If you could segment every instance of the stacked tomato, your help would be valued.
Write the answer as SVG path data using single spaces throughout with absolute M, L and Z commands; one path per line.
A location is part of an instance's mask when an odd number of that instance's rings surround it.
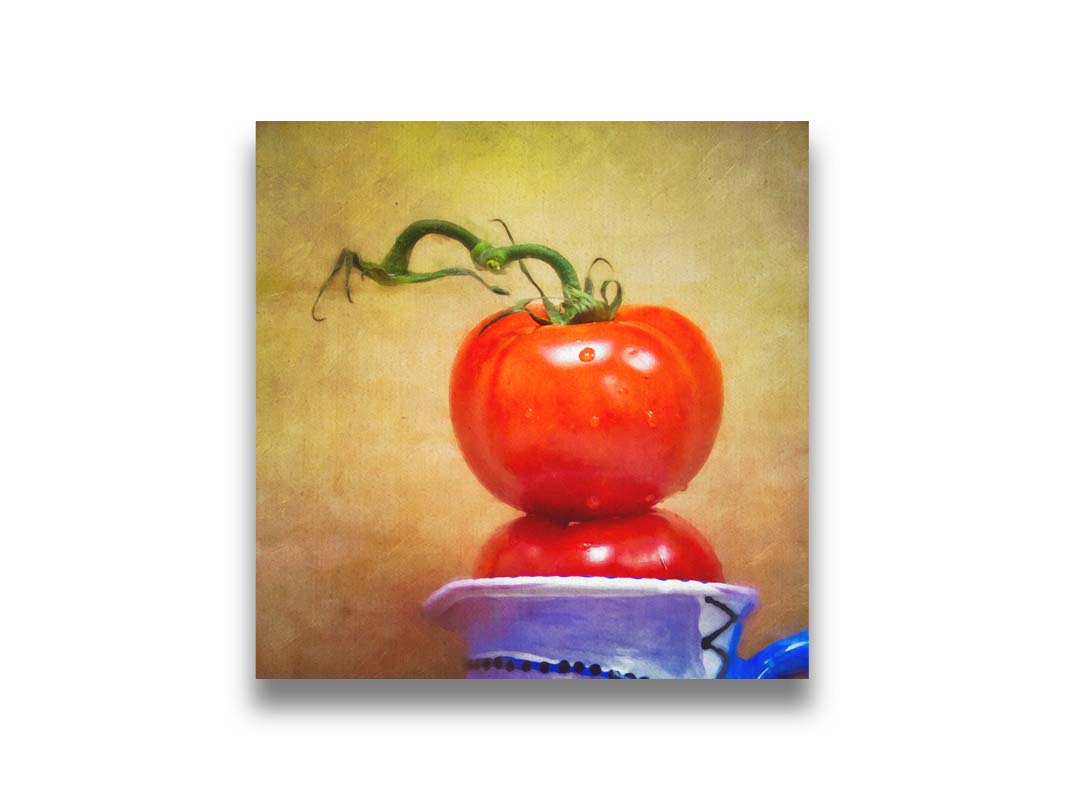
M 452 422 L 465 459 L 477 477 L 494 496 L 528 514 L 500 528 L 482 550 L 475 577 L 572 575 L 685 579 L 714 582 L 723 581 L 722 568 L 711 546 L 695 527 L 676 515 L 653 507 L 686 487 L 709 457 L 721 420 L 723 405 L 722 371 L 716 354 L 696 324 L 669 308 L 623 305 L 610 321 L 560 325 L 541 325 L 535 311 L 482 321 L 463 342 L 453 368 L 450 393 Z

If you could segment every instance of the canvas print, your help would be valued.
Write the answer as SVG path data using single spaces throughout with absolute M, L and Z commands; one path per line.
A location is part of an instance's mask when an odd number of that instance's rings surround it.
M 782 679 L 808 676 L 808 129 L 806 123 L 301 123 L 262 122 L 257 125 L 257 403 L 256 668 L 260 678 L 675 679 Z

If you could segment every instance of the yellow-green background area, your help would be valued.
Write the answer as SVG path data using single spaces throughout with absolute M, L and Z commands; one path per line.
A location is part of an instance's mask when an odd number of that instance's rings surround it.
M 327 321 L 316 324 L 309 315 L 316 292 L 344 246 L 378 262 L 407 223 L 422 218 L 447 218 L 501 245 L 507 240 L 491 218 L 504 218 L 519 241 L 544 244 L 565 254 L 581 272 L 598 255 L 612 261 L 628 302 L 669 305 L 697 322 L 723 363 L 726 397 L 722 428 L 710 459 L 688 489 L 662 504 L 693 522 L 714 543 L 729 581 L 759 588 L 762 607 L 747 623 L 743 655 L 808 624 L 808 144 L 806 123 L 259 123 L 257 137 L 257 673 L 261 677 L 461 677 L 463 641 L 420 618 L 422 600 L 448 580 L 470 575 L 477 551 L 497 526 L 519 515 L 487 493 L 466 467 L 449 424 L 448 384 L 452 358 L 462 338 L 480 319 L 509 303 L 466 277 L 392 289 L 356 280 L 350 305 L 338 283 L 319 306 Z M 412 270 L 471 265 L 461 245 L 434 237 L 415 248 Z M 521 298 L 531 293 L 516 265 L 497 281 Z M 538 263 L 534 272 L 553 285 L 552 271 Z

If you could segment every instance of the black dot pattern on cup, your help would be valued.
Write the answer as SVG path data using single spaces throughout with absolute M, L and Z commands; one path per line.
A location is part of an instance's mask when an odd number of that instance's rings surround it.
M 468 672 L 485 671 L 501 671 L 512 672 L 517 669 L 523 672 L 538 671 L 543 674 L 554 673 L 567 675 L 572 674 L 583 677 L 609 679 L 639 679 L 634 673 L 624 673 L 618 670 L 606 669 L 596 663 L 587 665 L 581 661 L 561 660 L 557 662 L 543 661 L 533 661 L 502 656 L 490 658 L 467 659 L 464 666 Z M 649 679 L 648 676 L 640 676 L 640 679 Z

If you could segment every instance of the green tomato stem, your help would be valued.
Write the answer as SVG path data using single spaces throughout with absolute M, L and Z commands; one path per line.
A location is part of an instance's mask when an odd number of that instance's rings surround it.
M 556 251 L 544 246 L 535 244 L 516 244 L 508 246 L 483 250 L 474 256 L 476 261 L 490 269 L 501 269 L 509 263 L 526 258 L 543 262 L 552 268 L 559 278 L 565 295 L 574 290 L 582 291 L 577 272 L 567 259 Z
M 455 240 L 467 249 L 476 268 L 499 274 L 512 262 L 528 259 L 541 261 L 553 269 L 561 283 L 563 301 L 557 309 L 539 288 L 523 265 L 523 273 L 538 290 L 552 324 L 567 324 L 609 320 L 613 318 L 621 301 L 621 289 L 616 281 L 611 281 L 619 291 L 612 302 L 608 302 L 605 291 L 608 281 L 601 288 L 602 300 L 593 297 L 589 280 L 584 290 L 573 265 L 557 251 L 539 244 L 513 244 L 502 247 L 496 247 L 460 226 L 444 220 L 428 219 L 414 222 L 402 231 L 381 263 L 364 262 L 353 252 L 344 249 L 333 271 L 320 290 L 319 299 L 334 276 L 343 270 L 347 294 L 350 275 L 353 269 L 383 285 L 389 286 L 430 281 L 453 275 L 467 275 L 486 283 L 470 269 L 452 268 L 431 273 L 411 273 L 408 262 L 417 243 L 426 235 L 439 235 Z M 507 290 L 485 284 L 497 294 L 507 294 Z M 501 316 L 521 311 L 524 307 L 514 306 Z
M 469 252 L 481 243 L 480 238 L 458 225 L 442 220 L 429 219 L 417 221 L 408 226 L 397 238 L 392 248 L 381 264 L 389 272 L 394 271 L 389 267 L 400 268 L 399 271 L 407 272 L 410 256 L 416 244 L 424 237 L 431 234 L 441 235 L 459 241 Z

